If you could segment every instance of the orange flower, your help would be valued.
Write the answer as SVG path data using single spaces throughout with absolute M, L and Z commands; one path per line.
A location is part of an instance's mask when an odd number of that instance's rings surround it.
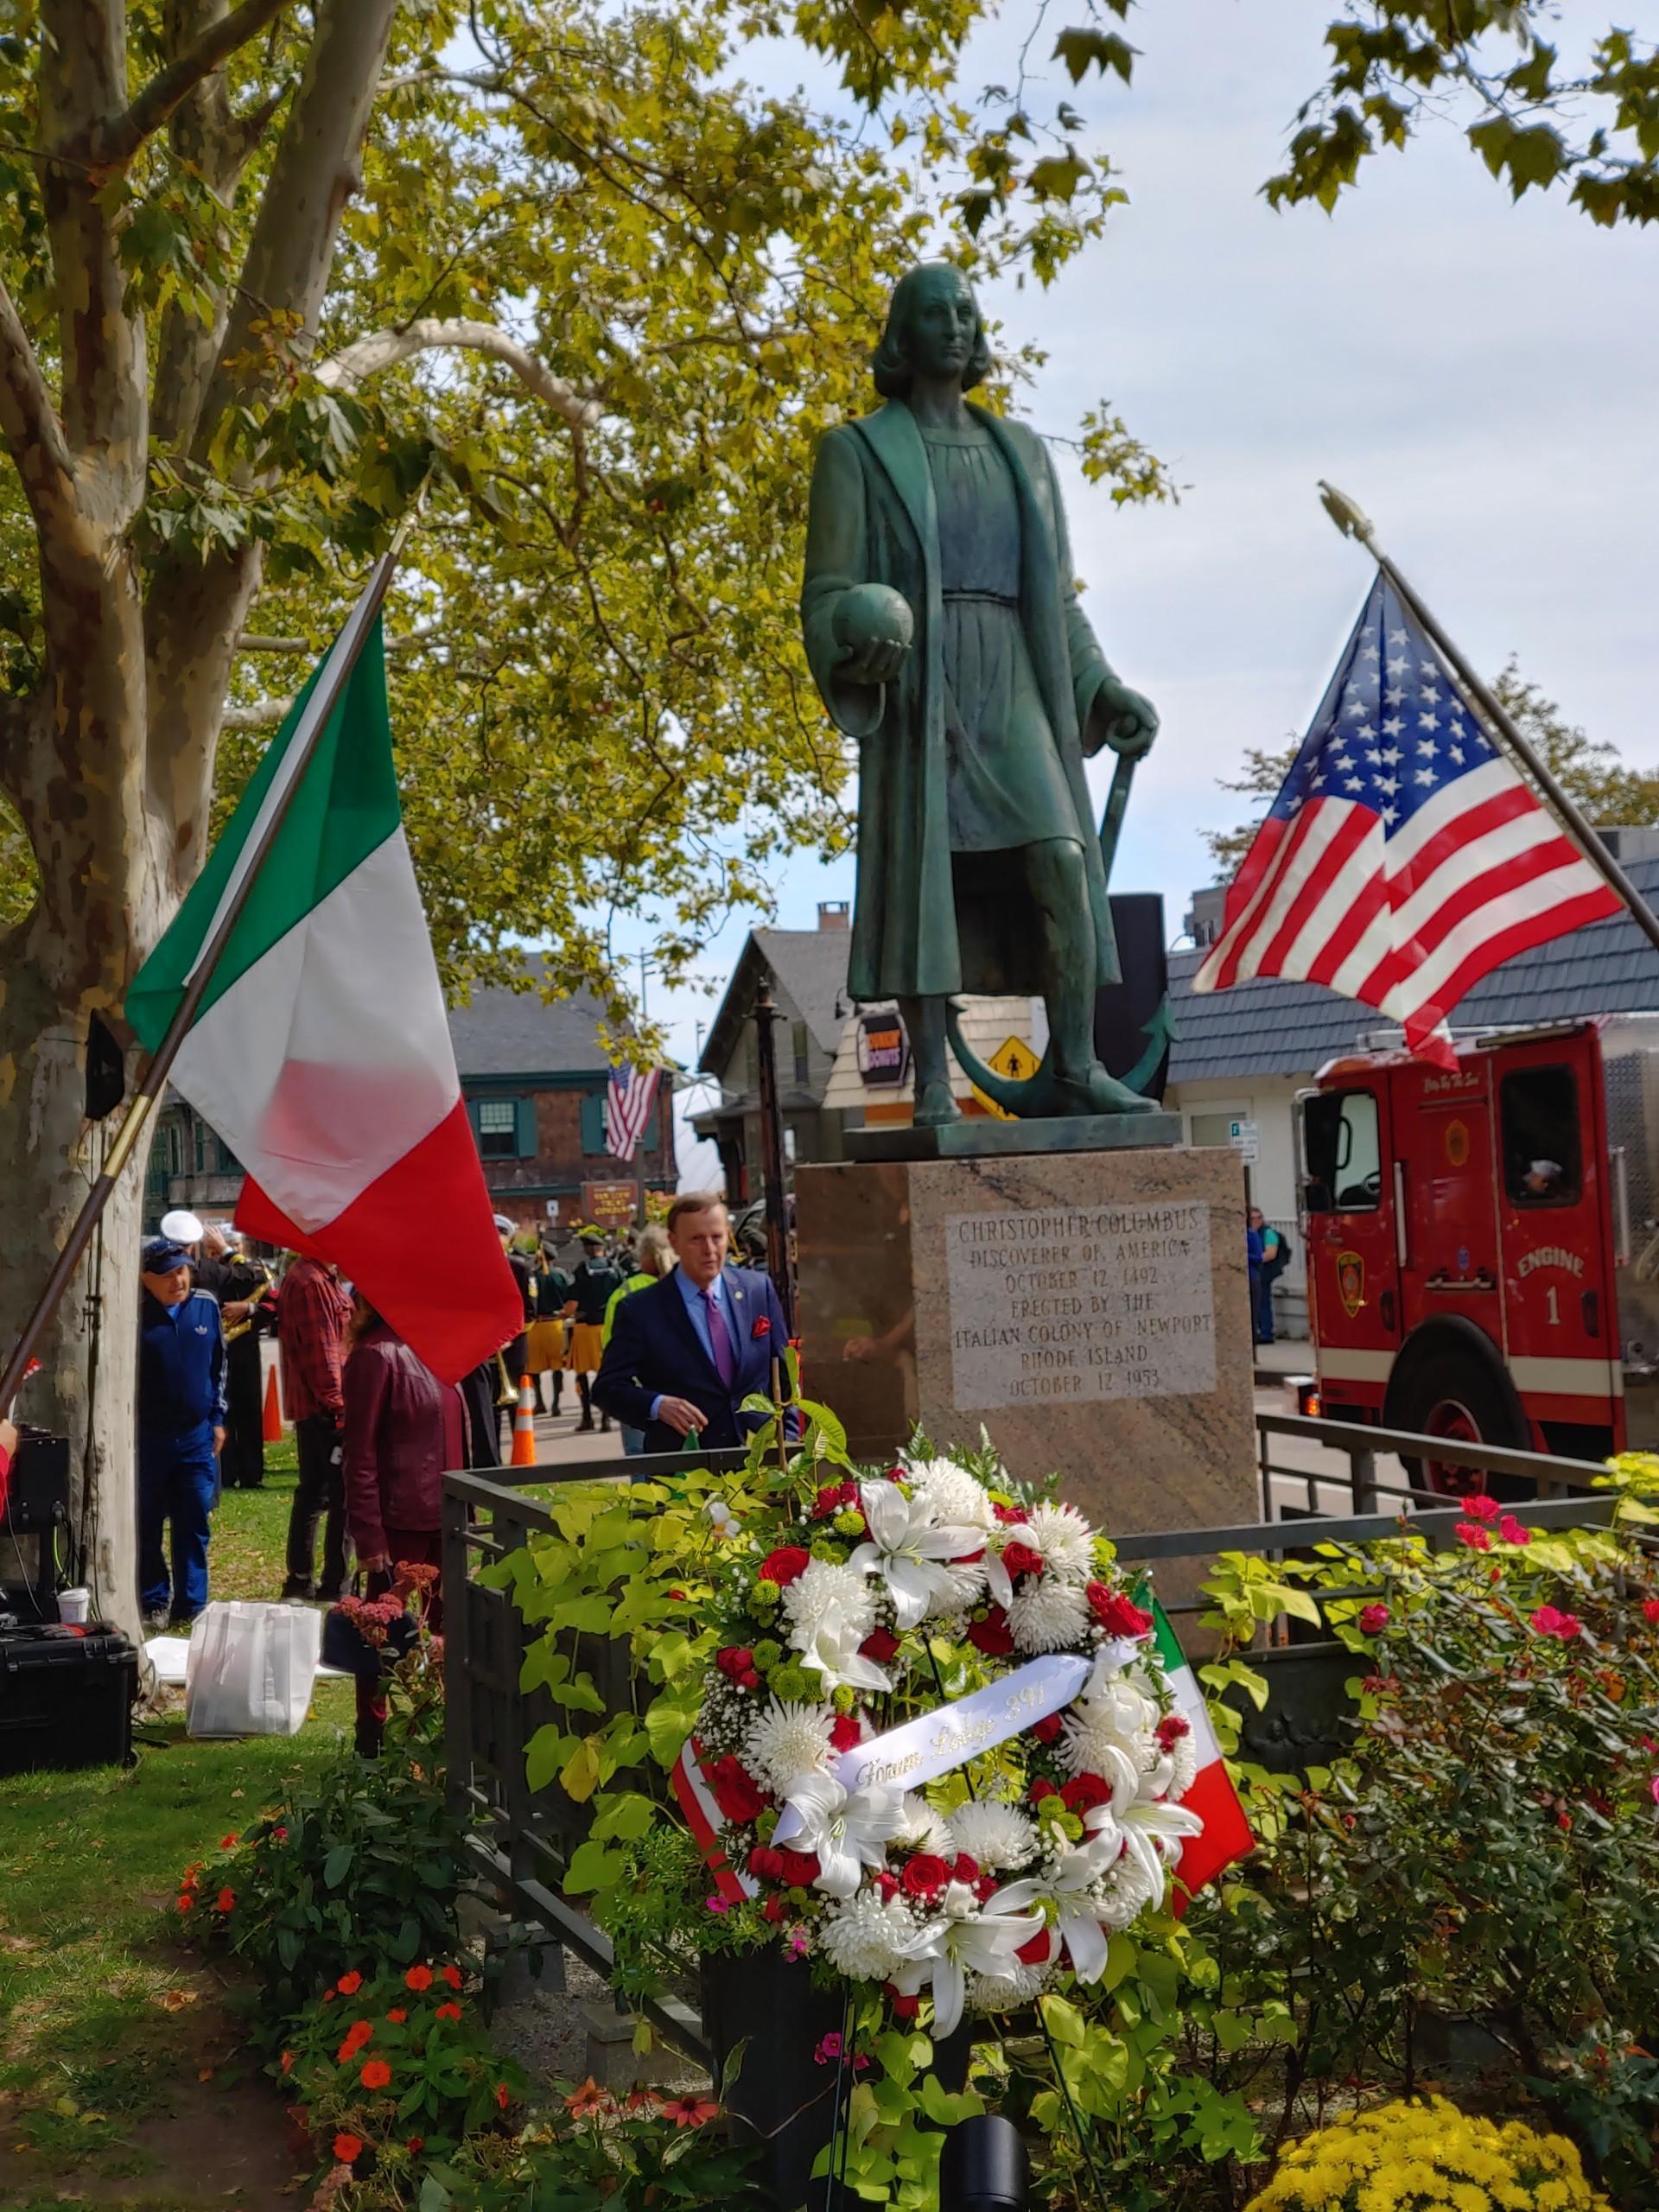
M 499 2083 L 494 2092 L 495 2101 L 499 2109 L 505 2111 L 511 2101 L 509 2089 L 505 2083 Z
M 719 2109 L 717 2102 L 709 2099 L 688 2098 L 664 2102 L 662 2115 L 678 2127 L 696 2127 L 702 2126 L 717 2115 Z
M 463 1984 L 463 1976 L 460 1968 L 454 1963 L 449 1963 L 442 1967 L 442 1977 L 453 1990 L 460 1991 Z
M 431 1986 L 434 1978 L 431 1969 L 423 1963 L 409 1969 L 404 1977 L 406 1985 L 410 1990 L 418 1993 L 423 1992 Z
M 234 1891 L 228 1887 L 225 1887 L 219 1892 L 215 1901 L 214 1910 L 220 1914 L 226 1914 L 233 1909 L 235 1903 Z
M 238 1836 L 233 1833 L 222 1839 L 220 1848 L 224 1850 L 228 1850 L 236 1847 L 238 1841 Z
M 437 2006 L 435 2016 L 436 2019 L 460 2019 L 462 2016 L 462 2008 L 459 2004 L 450 2001 Z
M 280 2069 L 285 2075 L 291 2071 L 293 2062 L 293 2054 L 291 2050 L 283 2050 L 280 2058 Z
M 334 2158 L 342 2164 L 351 2165 L 361 2154 L 364 2147 L 361 2139 L 352 2133 L 343 2132 L 337 2134 L 334 2140 L 333 2148 Z
M 405 2009 L 395 2006 L 389 2011 L 387 2017 L 389 2024 L 403 2024 L 407 2021 L 408 2015 Z
M 372 2024 L 365 2020 L 359 2020 L 353 2023 L 348 2030 L 337 2051 L 337 2063 L 343 2064 L 352 2060 L 359 2050 L 372 2038 L 373 2031 Z
M 608 2109 L 613 2102 L 608 2093 L 599 2087 L 590 2075 L 575 2092 L 567 2095 L 564 2101 L 569 2110 L 578 2119 L 594 2112 Z
M 197 1900 L 193 1893 L 188 1891 L 181 1893 L 177 1900 L 176 1909 L 180 1914 L 187 1914 L 193 1909 Z
M 340 1976 L 336 1987 L 340 1995 L 353 1995 L 361 1986 L 362 1977 L 359 1972 L 352 1971 Z
M 390 2084 L 392 2077 L 391 2069 L 385 2061 L 372 2058 L 363 2066 L 359 2078 L 363 2088 L 368 2090 L 382 2089 Z
M 417 2135 L 408 2139 L 405 2148 L 411 2156 L 418 2156 L 423 2151 L 424 2146 L 423 2139 Z

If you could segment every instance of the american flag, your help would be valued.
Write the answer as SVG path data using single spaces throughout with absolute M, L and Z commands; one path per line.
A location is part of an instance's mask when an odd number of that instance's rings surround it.
M 652 1116 L 660 1078 L 660 1069 L 613 1068 L 607 1088 L 605 1118 L 606 1146 L 610 1155 L 624 1162 L 632 1160 Z
M 1228 892 L 1222 931 L 1193 979 L 1194 991 L 1216 991 L 1257 976 L 1319 982 L 1400 1022 L 1411 1051 L 1447 1067 L 1456 1065 L 1443 1026 L 1446 1015 L 1480 976 L 1522 951 L 1621 910 L 1621 903 L 1507 756 L 1489 738 L 1439 653 L 1380 570 L 1335 676 L 1294 765 Z

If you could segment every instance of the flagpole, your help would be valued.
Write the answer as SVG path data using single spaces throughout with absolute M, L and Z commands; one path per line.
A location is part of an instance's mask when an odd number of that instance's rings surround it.
M 241 859 L 240 873 L 184 985 L 180 1003 L 144 1073 L 121 1125 L 16 1342 L 0 1381 L 0 1412 L 9 1413 L 39 1339 L 83 1257 L 96 1225 L 164 1090 L 168 1074 L 210 982 L 219 955 L 231 935 L 315 750 L 351 677 L 370 627 L 384 601 L 405 539 L 421 510 L 418 502 L 403 519 L 331 649 L 296 740 L 295 766 L 264 821 L 257 825 Z
M 1373 525 L 1354 500 L 1323 479 L 1319 482 L 1322 505 L 1340 531 L 1363 543 L 1404 603 L 1440 651 L 1503 741 L 1506 743 L 1544 797 L 1567 834 L 1624 904 L 1650 943 L 1659 950 L 1659 918 L 1484 680 L 1472 670 L 1430 610 L 1376 542 Z

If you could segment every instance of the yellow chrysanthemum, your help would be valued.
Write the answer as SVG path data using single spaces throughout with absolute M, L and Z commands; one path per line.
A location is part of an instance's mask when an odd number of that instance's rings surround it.
M 1586 2180 L 1576 2149 L 1562 2138 L 1541 2134 L 1519 2120 L 1503 2123 L 1461 2113 L 1449 2101 L 1437 2097 L 1414 2101 L 1397 2101 L 1313 2134 L 1286 2150 L 1274 2176 L 1253 2201 L 1247 2212 L 1612 2212 L 1612 2207 Z

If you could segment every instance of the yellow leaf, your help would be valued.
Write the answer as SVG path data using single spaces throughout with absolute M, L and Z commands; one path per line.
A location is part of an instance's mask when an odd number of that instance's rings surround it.
M 560 1772 L 558 1778 L 566 1793 L 575 1802 L 583 1802 L 593 1795 L 600 1778 L 600 1754 L 594 1738 L 584 1738 Z

